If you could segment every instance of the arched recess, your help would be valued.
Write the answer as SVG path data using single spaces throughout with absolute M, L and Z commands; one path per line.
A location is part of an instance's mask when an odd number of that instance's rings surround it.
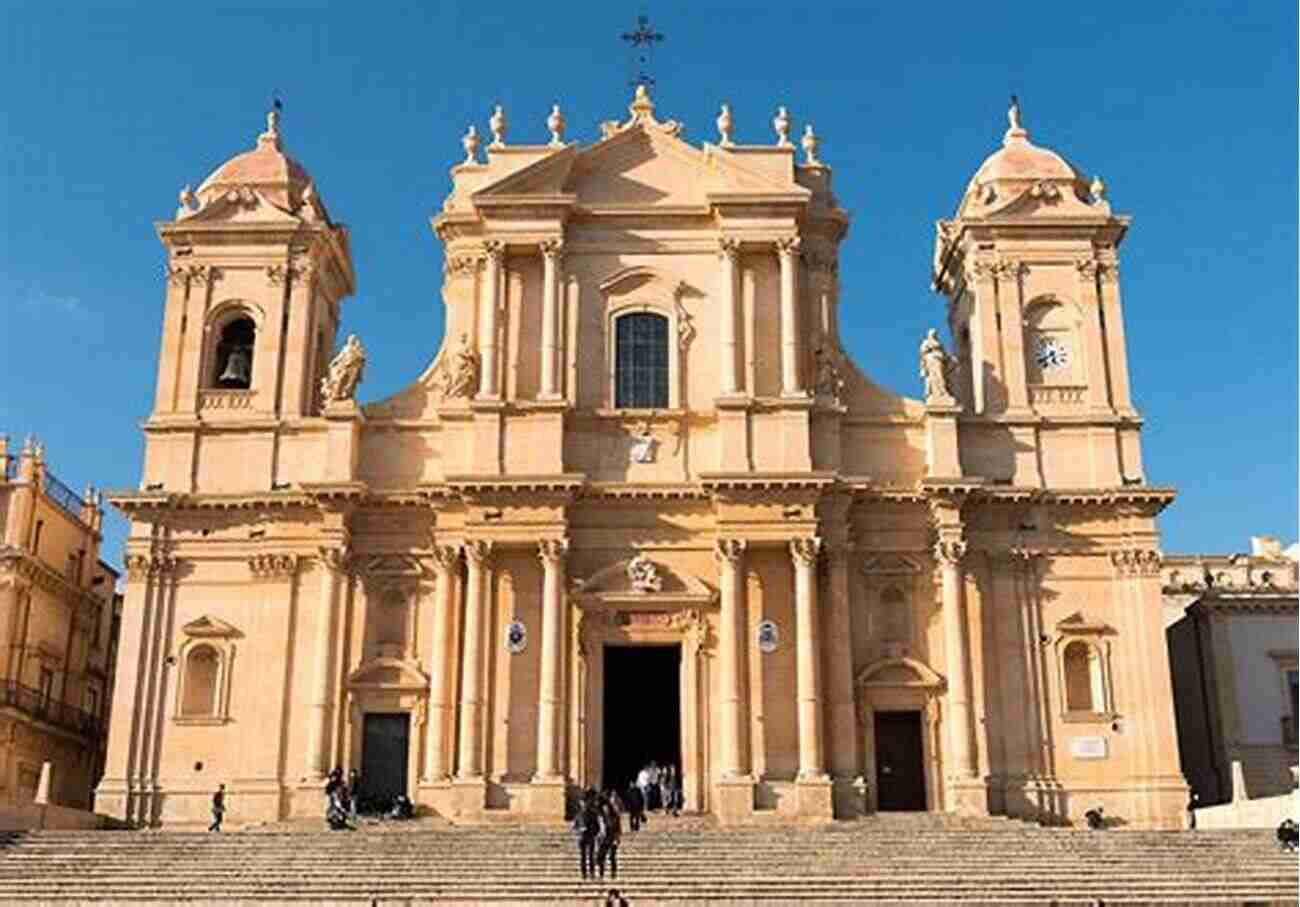
M 253 390 L 254 368 L 258 353 L 258 338 L 263 335 L 264 313 L 260 306 L 247 300 L 234 299 L 221 302 L 212 308 L 205 317 L 201 369 L 201 386 L 208 389 Z M 241 369 L 247 373 L 247 381 L 241 382 L 221 379 L 231 367 L 231 355 L 242 355 L 246 358 L 242 366 L 236 365 L 236 370 Z
M 1053 295 L 1043 295 L 1029 301 L 1024 311 L 1024 341 L 1026 375 L 1029 385 L 1079 387 L 1087 384 L 1091 363 L 1087 362 L 1083 313 L 1076 304 L 1065 302 Z
M 183 641 L 176 654 L 178 673 L 173 714 L 175 722 L 183 724 L 221 724 L 229 721 L 236 647 L 235 640 L 243 636 L 234 627 L 215 618 L 204 616 L 183 626 L 181 630 Z
M 695 333 L 691 317 L 683 305 L 686 284 L 654 268 L 641 265 L 620 270 L 600 283 L 599 289 L 604 299 L 604 336 L 606 371 L 602 407 L 616 409 L 617 391 L 617 357 L 618 319 L 629 314 L 655 314 L 665 319 L 667 355 L 667 408 L 673 410 L 683 408 L 687 384 L 684 365 L 684 356 Z
M 1108 723 L 1116 717 L 1111 662 L 1111 645 L 1115 630 L 1106 624 L 1084 618 L 1082 614 L 1076 613 L 1057 623 L 1058 636 L 1055 643 L 1056 683 L 1055 700 L 1059 702 L 1063 720 L 1070 722 L 1085 722 Z
M 862 774 L 867 781 L 868 811 L 878 810 L 879 782 L 875 733 L 876 712 L 919 712 L 921 725 L 922 762 L 925 782 L 925 802 L 927 811 L 937 811 L 941 802 L 938 784 L 941 777 L 939 761 L 941 751 L 939 699 L 947 688 L 943 678 L 922 662 L 907 656 L 884 657 L 866 666 L 857 676 L 855 684 L 858 700 L 858 714 L 862 724 L 860 735 L 864 742 Z

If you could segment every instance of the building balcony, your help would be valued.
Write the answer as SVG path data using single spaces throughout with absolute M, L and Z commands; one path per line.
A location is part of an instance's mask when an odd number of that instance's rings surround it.
M 55 701 L 40 690 L 28 687 L 13 681 L 7 681 L 0 685 L 0 707 L 8 706 L 33 718 L 91 739 L 97 739 L 101 733 L 100 719 L 91 713 L 71 704 Z

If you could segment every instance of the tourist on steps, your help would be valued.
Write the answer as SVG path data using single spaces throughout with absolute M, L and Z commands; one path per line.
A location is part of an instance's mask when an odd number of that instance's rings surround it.
M 629 819 L 630 830 L 634 832 L 638 831 L 644 819 L 644 799 L 641 789 L 634 783 L 629 784 L 625 798 L 626 804 L 626 809 Z
M 219 784 L 217 790 L 214 794 L 212 800 L 212 808 L 213 822 L 209 827 L 208 831 L 213 832 L 220 832 L 225 809 L 225 789 L 224 784 Z
M 325 787 L 327 824 L 331 830 L 343 830 L 351 827 L 348 821 L 349 805 L 349 799 L 347 789 L 343 779 L 342 770 L 336 767 L 330 774 Z
M 573 830 L 579 849 L 581 874 L 583 879 L 594 879 L 596 874 L 595 853 L 600 820 L 598 813 L 597 794 L 594 789 L 587 789 L 578 807 L 573 823 Z
M 600 827 L 597 843 L 597 862 L 600 878 L 604 880 L 606 863 L 608 859 L 612 879 L 617 879 L 617 852 L 621 841 L 622 827 L 615 793 L 610 789 L 600 804 Z
M 660 770 L 659 781 L 659 791 L 660 803 L 666 816 L 671 812 L 674 799 L 673 792 L 675 783 L 673 765 L 664 765 Z
M 354 825 L 358 823 L 360 773 L 358 768 L 354 767 L 349 772 L 347 786 L 347 797 L 349 808 L 349 819 Z

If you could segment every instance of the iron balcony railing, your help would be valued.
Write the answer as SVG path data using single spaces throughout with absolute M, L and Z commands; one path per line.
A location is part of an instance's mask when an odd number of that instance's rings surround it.
M 22 685 L 14 681 L 6 681 L 0 687 L 0 705 L 12 707 L 28 715 L 90 738 L 97 738 L 100 733 L 100 722 L 98 717 L 88 711 L 67 703 L 57 702 L 39 690 Z
M 59 506 L 75 518 L 80 519 L 83 501 L 81 495 L 75 492 L 56 478 L 52 473 L 47 472 L 44 479 L 44 493 Z

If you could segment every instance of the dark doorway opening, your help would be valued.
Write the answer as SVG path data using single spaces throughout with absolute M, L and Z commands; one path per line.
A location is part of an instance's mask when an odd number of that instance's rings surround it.
M 878 795 L 877 808 L 882 811 L 925 811 L 926 797 L 921 730 L 920 711 L 881 712 L 877 710 L 874 723 Z
M 367 812 L 387 810 L 397 794 L 407 794 L 407 772 L 409 749 L 410 715 L 404 713 L 367 713 L 364 719 L 363 746 L 357 795 L 359 810 Z
M 661 766 L 672 765 L 681 770 L 680 644 L 664 646 L 606 646 L 604 650 L 603 786 L 625 789 L 641 769 L 652 760 Z

